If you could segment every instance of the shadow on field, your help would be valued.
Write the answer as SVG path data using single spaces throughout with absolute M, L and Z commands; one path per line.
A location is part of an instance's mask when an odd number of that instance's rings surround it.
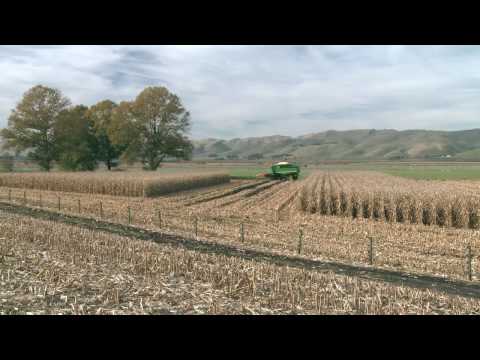
M 55 221 L 78 226 L 92 230 L 102 231 L 118 235 L 165 244 L 180 246 L 186 249 L 208 253 L 240 258 L 253 261 L 266 262 L 280 266 L 286 266 L 310 270 L 331 271 L 337 274 L 384 282 L 411 287 L 441 291 L 448 294 L 476 298 L 480 298 L 480 283 L 449 279 L 430 275 L 416 274 L 399 271 L 339 263 L 314 260 L 293 256 L 285 256 L 266 251 L 244 248 L 237 246 L 215 243 L 208 241 L 189 238 L 167 233 L 148 230 L 126 225 L 58 213 L 41 209 L 36 209 L 14 204 L 0 202 L 0 210 L 5 212 L 33 217 L 38 219 Z

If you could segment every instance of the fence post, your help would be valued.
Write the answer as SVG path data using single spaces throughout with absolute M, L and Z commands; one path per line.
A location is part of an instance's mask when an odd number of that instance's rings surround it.
M 194 222 L 195 238 L 198 238 L 198 219 L 199 218 L 195 217 Z
M 162 223 L 161 212 L 162 211 L 158 210 L 158 214 L 159 228 L 160 228 L 162 227 Z
M 298 250 L 298 254 L 301 254 L 303 242 L 303 230 L 301 227 L 299 230 L 299 235 Z
M 369 246 L 368 250 L 369 262 L 370 265 L 373 265 L 374 261 L 374 255 L 373 238 L 371 237 L 369 237 Z
M 40 208 L 43 208 L 42 195 L 41 193 L 40 195 L 40 199 L 39 200 L 40 204 Z
M 81 200 L 80 199 L 76 200 L 78 201 L 78 212 L 80 215 L 81 211 Z
M 8 199 L 10 203 L 11 201 L 11 189 L 9 189 L 8 194 Z
M 241 242 L 244 242 L 244 224 L 242 221 L 240 229 L 241 238 Z
M 131 209 L 132 208 L 128 207 L 128 224 L 131 224 L 132 217 L 131 216 Z
M 100 218 L 103 218 L 103 205 L 101 200 L 99 205 L 100 207 Z
M 26 191 L 24 191 L 24 206 L 27 204 Z
M 471 281 L 472 279 L 472 252 L 471 245 L 468 245 L 467 248 L 467 272 L 468 280 Z
M 61 199 L 59 195 L 58 200 L 58 211 L 62 210 L 61 209 Z

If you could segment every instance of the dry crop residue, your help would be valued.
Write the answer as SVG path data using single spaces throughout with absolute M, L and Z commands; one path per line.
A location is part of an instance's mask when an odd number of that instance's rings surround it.
M 480 300 L 446 295 L 430 290 L 421 290 L 375 282 L 352 277 L 276 265 L 215 254 L 201 253 L 62 224 L 34 219 L 0 212 L 0 228 L 2 235 L 0 239 L 0 293 L 1 313 L 6 314 L 240 314 L 449 314 L 479 313 Z

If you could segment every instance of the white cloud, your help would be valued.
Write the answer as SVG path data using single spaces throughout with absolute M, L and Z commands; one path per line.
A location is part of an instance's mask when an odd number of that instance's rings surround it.
M 480 48 L 476 46 L 463 47 L 455 46 L 0 46 L 0 126 L 5 126 L 10 111 L 20 99 L 24 91 L 37 84 L 58 87 L 74 102 L 89 105 L 106 98 L 117 101 L 133 99 L 145 86 L 165 85 L 181 97 L 192 115 L 192 137 L 236 137 L 278 134 L 295 135 L 331 129 L 370 128 L 407 128 L 456 129 L 475 126 L 480 113 Z

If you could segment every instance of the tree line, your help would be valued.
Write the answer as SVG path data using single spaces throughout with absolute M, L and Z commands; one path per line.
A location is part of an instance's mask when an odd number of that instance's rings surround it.
M 164 87 L 146 87 L 133 101 L 123 101 L 118 104 L 110 100 L 103 100 L 89 107 L 82 105 L 72 105 L 71 101 L 58 89 L 37 85 L 26 92 L 8 118 L 8 126 L 0 131 L 0 136 L 5 140 L 4 148 L 14 150 L 17 154 L 23 151 L 28 151 L 28 157 L 37 163 L 43 170 L 50 171 L 56 162 L 61 169 L 72 171 L 88 171 L 95 170 L 99 163 L 104 163 L 109 171 L 115 166 L 120 159 L 130 164 L 140 160 L 146 170 L 156 170 L 166 157 L 190 159 L 194 147 L 186 135 L 190 128 L 190 115 L 183 105 L 179 97 Z

